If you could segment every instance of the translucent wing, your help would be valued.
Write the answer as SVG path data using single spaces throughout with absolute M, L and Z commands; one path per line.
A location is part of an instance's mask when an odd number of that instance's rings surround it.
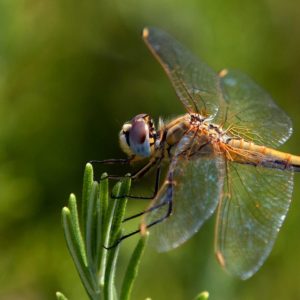
M 152 211 L 146 218 L 146 223 L 149 224 L 165 217 L 171 204 L 173 207 L 173 211 L 171 216 L 167 218 L 162 222 L 152 227 L 150 231 L 150 239 L 159 251 L 165 251 L 177 247 L 188 239 L 197 232 L 206 219 L 210 217 L 215 210 L 223 187 L 224 167 L 223 157 L 215 154 L 215 152 L 211 145 L 199 137 L 192 139 L 193 133 L 182 139 L 177 148 L 172 162 L 168 170 L 167 179 L 163 185 L 157 197 L 151 206 L 152 208 L 163 203 L 164 205 L 158 209 Z M 202 148 L 198 153 L 193 153 L 196 148 Z
M 143 32 L 143 37 L 146 44 L 152 53 L 162 66 L 174 87 L 177 95 L 189 112 L 199 112 L 214 116 L 217 112 L 220 105 L 220 101 L 221 93 L 219 85 L 219 80 L 217 74 L 204 63 L 195 57 L 175 39 L 165 32 L 156 28 L 145 28 Z
M 290 136 L 292 132 L 292 124 L 290 119 L 275 103 L 268 94 L 248 77 L 248 76 L 237 71 L 224 70 L 220 72 L 220 81 L 224 99 L 227 107 L 220 112 L 216 118 L 215 123 L 224 123 L 223 128 L 229 128 L 230 133 L 235 136 L 241 137 L 248 141 L 251 140 L 258 144 L 273 147 L 277 147 L 285 142 Z
M 216 254 L 219 261 L 230 273 L 243 279 L 251 277 L 261 266 L 269 254 L 288 211 L 292 195 L 293 183 L 293 173 L 282 170 L 256 167 L 228 162 L 228 174 L 224 184 L 225 188 L 224 196 L 219 206 L 218 211 L 216 229 Z

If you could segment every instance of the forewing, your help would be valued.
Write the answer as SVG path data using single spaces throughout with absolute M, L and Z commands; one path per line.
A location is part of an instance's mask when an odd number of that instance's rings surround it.
M 292 132 L 292 124 L 290 119 L 277 105 L 267 93 L 246 75 L 237 71 L 231 70 L 224 70 L 220 72 L 220 82 L 224 100 L 227 105 L 217 116 L 215 122 L 220 124 L 226 122 L 223 125 L 224 129 L 229 128 L 229 132 L 234 136 L 244 138 L 245 140 L 252 141 L 258 144 L 273 147 L 277 147 L 285 142 L 290 136 Z
M 261 266 L 269 254 L 288 211 L 292 195 L 293 183 L 293 173 L 282 170 L 275 169 L 271 169 L 227 162 L 228 174 L 224 184 L 225 190 L 223 198 L 218 209 L 216 229 L 216 254 L 219 261 L 230 273 L 243 279 L 251 277 Z
M 164 217 L 167 213 L 171 201 L 173 208 L 172 215 L 167 218 L 162 222 L 150 228 L 150 239 L 159 251 L 165 251 L 177 247 L 188 239 L 199 230 L 201 226 L 212 214 L 215 210 L 223 188 L 224 166 L 224 162 L 223 157 L 216 154 L 211 145 L 206 145 L 205 141 L 198 141 L 190 145 L 190 137 L 186 137 L 179 143 L 178 147 L 168 171 L 167 178 L 154 202 L 151 205 L 152 208 L 160 204 L 166 203 L 165 205 L 149 213 L 146 218 L 146 223 L 150 224 Z M 201 150 L 197 153 L 192 154 L 194 147 L 201 147 Z
M 176 40 L 164 31 L 156 28 L 145 28 L 143 32 L 143 37 L 146 44 L 152 53 L 162 66 L 169 78 L 179 98 L 189 112 L 199 112 L 214 116 L 217 112 L 221 102 L 220 98 L 221 94 L 218 77 L 216 73 L 204 63 L 194 56 Z

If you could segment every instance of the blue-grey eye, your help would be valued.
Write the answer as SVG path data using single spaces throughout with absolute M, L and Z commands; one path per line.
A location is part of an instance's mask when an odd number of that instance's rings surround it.
M 131 130 L 130 128 L 129 135 L 129 145 L 131 149 L 136 155 L 144 157 L 149 157 L 151 152 L 150 150 L 149 135 L 149 130 L 148 126 L 145 122 L 144 119 L 136 119 L 138 120 L 133 120 Z

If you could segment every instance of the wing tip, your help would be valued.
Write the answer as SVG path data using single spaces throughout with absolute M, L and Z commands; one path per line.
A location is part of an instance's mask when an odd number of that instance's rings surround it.
M 222 78 L 226 76 L 227 76 L 228 72 L 228 69 L 223 69 L 219 72 L 219 76 Z
M 150 34 L 149 30 L 150 31 L 148 27 L 145 27 L 142 32 L 142 36 L 144 40 L 147 40 L 149 36 L 149 32 Z
M 225 268 L 225 259 L 223 255 L 220 251 L 216 251 L 215 254 L 218 261 L 221 266 L 221 267 Z

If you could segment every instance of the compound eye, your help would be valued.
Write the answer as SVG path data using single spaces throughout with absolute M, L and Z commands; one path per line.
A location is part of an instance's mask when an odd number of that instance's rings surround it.
M 130 142 L 134 144 L 143 144 L 146 138 L 148 132 L 147 127 L 147 125 L 142 121 L 136 121 L 132 126 L 131 130 L 130 131 Z
M 140 156 L 146 157 L 150 156 L 150 151 L 149 134 L 149 130 L 148 126 L 143 119 L 139 119 L 139 120 L 134 121 L 131 128 L 129 132 L 129 143 L 131 148 L 134 153 Z

